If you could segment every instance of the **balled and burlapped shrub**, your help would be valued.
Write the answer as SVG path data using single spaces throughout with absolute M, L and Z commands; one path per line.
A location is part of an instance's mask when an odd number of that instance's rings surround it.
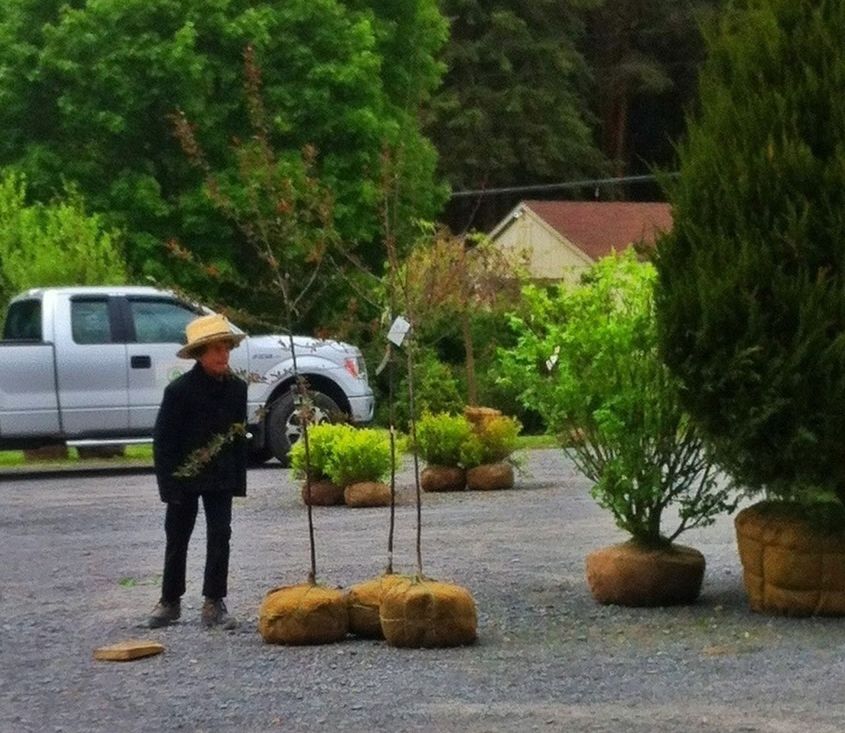
M 345 424 L 322 423 L 309 428 L 308 452 L 309 466 L 306 466 L 306 457 L 304 440 L 300 440 L 293 444 L 290 453 L 290 463 L 295 475 L 304 479 L 307 471 L 310 481 L 303 481 L 302 498 L 304 503 L 313 505 L 330 506 L 344 503 L 344 487 L 331 480 L 329 473 L 329 464 L 337 443 L 347 435 L 354 432 L 355 428 Z
M 491 490 L 512 488 L 514 484 L 514 470 L 509 458 L 516 448 L 518 435 L 522 427 L 517 419 L 499 414 L 487 414 L 484 418 L 473 421 L 473 433 L 462 448 L 462 460 L 467 468 L 467 488 L 473 490 Z
M 347 506 L 356 507 L 387 506 L 390 502 L 390 489 L 382 480 L 390 473 L 392 462 L 390 439 L 388 431 L 369 428 L 352 430 L 340 436 L 333 445 L 331 454 L 326 465 L 326 472 L 333 483 L 344 488 L 344 500 Z
M 610 511 L 618 527 L 644 547 L 666 547 L 690 528 L 712 524 L 718 514 L 733 507 L 728 487 L 720 486 L 716 472 L 710 466 L 700 435 L 679 403 L 678 385 L 658 356 L 653 307 L 654 268 L 630 251 L 604 258 L 594 265 L 581 285 L 543 289 L 529 285 L 524 291 L 524 313 L 511 317 L 511 326 L 518 338 L 515 348 L 500 354 L 500 373 L 503 381 L 544 418 L 551 431 L 560 436 L 562 448 L 584 475 L 595 482 L 591 493 L 600 506 Z M 666 510 L 673 505 L 677 511 L 669 514 Z
M 679 148 L 680 176 L 667 185 L 673 209 L 674 230 L 657 245 L 657 312 L 661 354 L 683 385 L 682 400 L 711 444 L 716 458 L 740 483 L 782 499 L 836 498 L 845 503 L 845 141 L 845 4 L 839 0 L 753 0 L 731 3 L 708 37 L 709 57 L 701 73 L 699 112 L 689 120 L 687 138 Z
M 465 489 L 466 475 L 462 461 L 462 449 L 472 435 L 472 425 L 464 416 L 445 413 L 426 413 L 418 420 L 416 428 L 416 447 L 419 455 L 425 460 L 427 465 L 421 475 L 421 484 L 424 491 L 451 491 Z

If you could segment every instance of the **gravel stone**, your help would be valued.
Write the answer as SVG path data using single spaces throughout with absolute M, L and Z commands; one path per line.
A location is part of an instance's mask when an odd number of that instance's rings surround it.
M 478 608 L 480 641 L 471 648 L 411 650 L 350 638 L 340 644 L 311 647 L 266 646 L 257 631 L 257 610 L 265 593 L 276 586 L 303 582 L 309 569 L 308 528 L 298 482 L 278 465 L 249 470 L 249 496 L 235 501 L 228 607 L 243 623 L 236 631 L 205 630 L 199 620 L 205 525 L 200 516 L 189 556 L 188 587 L 179 624 L 152 631 L 140 626 L 158 599 L 163 550 L 163 513 L 150 469 L 0 473 L 0 733 L 179 730 L 188 731 L 457 731 L 466 732 L 543 730 L 640 733 L 726 732 L 839 733 L 845 729 L 845 626 L 840 619 L 791 619 L 751 614 L 746 604 L 730 516 L 681 538 L 704 553 L 707 567 L 701 600 L 688 608 L 634 609 L 595 605 L 584 582 L 584 558 L 589 551 L 625 538 L 589 496 L 589 484 L 556 449 L 527 452 L 512 491 L 423 494 L 423 560 L 426 575 L 463 585 L 473 593 Z M 344 588 L 378 574 L 386 567 L 387 508 L 314 507 L 319 581 Z M 416 570 L 414 491 L 410 463 L 399 473 L 394 564 L 396 571 Z M 94 661 L 94 648 L 132 638 L 160 641 L 167 650 L 161 655 L 123 664 Z

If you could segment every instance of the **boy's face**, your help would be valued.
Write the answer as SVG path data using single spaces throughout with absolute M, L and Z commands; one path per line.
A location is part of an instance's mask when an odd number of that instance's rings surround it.
M 227 373 L 228 369 L 231 344 L 227 341 L 214 341 L 206 346 L 202 352 L 197 358 L 205 372 L 211 376 L 216 377 L 220 377 Z

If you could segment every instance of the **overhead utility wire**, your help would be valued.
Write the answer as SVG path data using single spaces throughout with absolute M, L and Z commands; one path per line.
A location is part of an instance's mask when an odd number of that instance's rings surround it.
M 658 176 L 651 174 L 641 175 L 571 181 L 552 184 L 542 184 L 496 188 L 455 191 L 450 194 L 452 198 L 508 193 L 514 193 L 532 191 L 544 191 L 562 189 L 575 189 L 621 183 L 629 183 L 650 182 L 658 180 Z M 677 172 L 661 174 L 661 177 L 677 177 Z

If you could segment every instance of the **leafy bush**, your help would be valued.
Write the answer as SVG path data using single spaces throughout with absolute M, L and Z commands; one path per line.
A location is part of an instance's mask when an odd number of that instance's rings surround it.
M 329 472 L 328 467 L 336 446 L 343 436 L 357 430 L 348 424 L 321 423 L 310 427 L 308 432 L 309 454 L 312 479 L 322 479 L 329 478 Z M 306 474 L 305 445 L 303 440 L 299 440 L 292 445 L 290 452 L 290 464 L 296 475 L 303 479 Z
M 27 288 L 55 285 L 118 284 L 126 281 L 127 270 L 122 251 L 120 232 L 107 228 L 101 216 L 87 214 L 81 194 L 72 188 L 66 189 L 63 199 L 46 204 L 26 204 L 27 188 L 26 178 L 7 172 L 0 180 L 0 294 L 3 300 Z
M 416 412 L 419 416 L 425 413 L 457 412 L 463 408 L 464 402 L 459 389 L 459 383 L 449 366 L 440 361 L 434 351 L 427 349 L 420 349 L 415 367 L 414 391 Z M 397 426 L 405 429 L 410 423 L 410 409 L 407 378 L 401 380 L 397 390 L 396 408 Z
M 507 459 L 516 448 L 518 435 L 521 428 L 519 421 L 511 417 L 502 415 L 485 419 L 480 424 L 473 426 L 473 431 L 463 446 L 461 452 L 462 463 L 469 468 L 481 465 L 501 462 Z
M 581 287 L 526 288 L 527 315 L 509 319 L 518 336 L 517 347 L 500 355 L 503 380 L 520 394 L 521 400 L 539 411 L 551 428 L 561 437 L 561 444 L 581 472 L 595 482 L 592 494 L 599 504 L 611 512 L 618 526 L 642 544 L 659 545 L 673 541 L 683 530 L 712 523 L 716 514 L 732 507 L 727 488 L 720 488 L 697 430 L 679 405 L 676 383 L 658 357 L 652 293 L 655 274 L 652 265 L 638 262 L 631 251 L 624 255 L 606 257 L 595 265 Z M 678 505 L 679 523 L 672 531 L 663 533 L 661 523 L 663 512 L 670 504 Z
M 416 443 L 419 454 L 429 465 L 452 466 L 459 466 L 462 462 L 462 452 L 465 445 L 472 435 L 472 427 L 468 420 L 462 415 L 453 415 L 446 413 L 425 413 L 418 422 L 416 428 Z
M 332 482 L 340 486 L 347 486 L 351 484 L 366 481 L 380 481 L 388 475 L 391 469 L 390 435 L 388 431 L 369 428 L 351 429 L 339 434 L 332 444 L 325 469 L 328 476 Z M 400 450 L 397 446 L 397 457 Z
M 662 354 L 683 385 L 684 403 L 705 434 L 717 459 L 741 484 L 776 498 L 813 500 L 820 489 L 835 493 L 845 504 L 845 464 L 841 437 L 845 434 L 845 247 L 845 99 L 843 95 L 845 6 L 833 1 L 762 0 L 732 5 L 708 38 L 709 59 L 701 72 L 699 114 L 689 121 L 687 141 L 679 148 L 680 176 L 667 186 L 674 213 L 674 231 L 659 244 L 657 306 Z

